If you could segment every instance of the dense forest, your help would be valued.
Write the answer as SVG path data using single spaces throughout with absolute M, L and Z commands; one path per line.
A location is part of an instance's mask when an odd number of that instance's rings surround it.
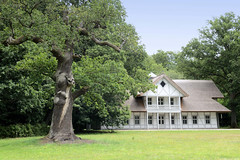
M 24 0 L 18 1 L 4 0 L 0 7 L 0 107 L 0 137 L 26 136 L 48 134 L 48 138 L 54 141 L 71 140 L 79 139 L 74 135 L 73 128 L 77 132 L 90 127 L 97 129 L 100 125 L 113 126 L 118 126 L 126 123 L 130 113 L 128 106 L 123 105 L 130 95 L 135 95 L 139 92 L 144 92 L 154 87 L 149 80 L 149 73 L 152 72 L 158 75 L 164 73 L 174 79 L 212 79 L 226 97 L 220 102 L 232 110 L 231 115 L 225 115 L 227 119 L 231 116 L 231 122 L 224 124 L 236 128 L 240 120 L 240 77 L 240 41 L 240 18 L 231 12 L 209 21 L 208 26 L 199 31 L 199 38 L 193 39 L 177 53 L 159 50 L 153 55 L 148 55 L 145 50 L 144 45 L 140 43 L 140 39 L 133 26 L 125 22 L 126 12 L 120 0 L 83 0 L 79 1 L 59 0 Z

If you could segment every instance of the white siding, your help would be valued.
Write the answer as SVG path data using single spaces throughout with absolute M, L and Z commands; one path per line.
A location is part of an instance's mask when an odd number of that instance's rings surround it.
M 152 91 L 146 91 L 148 92 L 144 93 L 144 96 L 155 96 L 160 95 L 164 97 L 171 96 L 179 97 L 177 96 L 183 97 L 183 95 L 173 86 L 165 79 L 164 78 L 161 80 L 157 83 L 156 82 L 157 87 L 154 92 Z M 165 84 L 165 85 L 163 88 L 160 84 L 163 80 Z
M 181 128 L 180 115 L 179 113 L 172 113 L 170 114 L 175 116 L 175 124 L 172 124 L 170 125 L 170 118 L 169 113 L 159 113 L 159 116 L 162 115 L 160 116 L 164 115 L 164 124 L 160 124 L 158 125 L 159 121 L 158 123 L 157 113 L 148 113 L 149 116 L 153 116 L 153 124 L 147 126 L 147 117 L 146 119 L 147 113 L 145 112 L 132 112 L 131 117 L 129 121 L 129 125 L 122 126 L 121 128 L 126 129 L 158 129 L 159 126 L 159 129 L 170 129 L 170 126 L 171 126 L 172 129 L 181 129 Z M 218 128 L 217 123 L 217 119 L 216 112 L 184 112 L 183 111 L 182 116 L 187 116 L 187 124 L 182 124 L 182 128 L 185 129 L 205 129 L 203 128 L 210 129 L 214 129 Z M 135 125 L 135 121 L 134 117 L 135 115 L 139 115 L 140 117 L 140 123 L 139 125 Z M 210 124 L 206 124 L 205 114 L 210 116 Z M 193 124 L 193 121 L 192 116 L 197 116 L 197 124 Z
M 217 123 L 217 119 L 216 112 L 184 112 L 183 111 L 182 116 L 187 116 L 187 123 L 189 124 L 183 124 L 183 128 L 212 128 L 218 128 Z M 210 117 L 210 124 L 206 124 L 206 122 L 205 115 L 209 115 Z M 197 124 L 193 124 L 193 121 L 192 116 L 197 116 Z

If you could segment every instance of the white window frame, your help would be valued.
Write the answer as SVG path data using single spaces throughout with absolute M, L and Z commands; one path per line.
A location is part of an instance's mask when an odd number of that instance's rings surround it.
M 183 115 L 182 118 L 183 124 L 188 124 L 187 116 Z
M 205 115 L 205 123 L 207 124 L 211 124 L 211 119 L 210 115 Z
M 165 120 L 164 115 L 159 115 L 159 122 L 158 123 L 162 125 L 162 124 L 166 123 L 164 122 Z
M 152 125 L 153 123 L 153 116 L 152 115 L 148 115 L 148 124 Z
M 193 117 L 192 115 L 193 124 L 198 124 L 198 118 L 195 114 Z
M 140 116 L 139 115 L 135 115 L 134 118 L 134 124 L 136 125 L 140 125 Z
M 174 126 L 175 122 L 175 116 L 173 115 L 171 115 L 171 124 L 173 124 Z
M 152 98 L 150 97 L 148 97 L 148 105 L 152 105 Z
M 164 105 L 164 98 L 162 97 L 158 97 L 158 105 Z

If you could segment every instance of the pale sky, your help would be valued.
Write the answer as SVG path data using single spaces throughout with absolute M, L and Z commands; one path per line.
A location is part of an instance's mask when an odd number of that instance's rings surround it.
M 125 7 L 127 14 L 127 22 L 135 26 L 137 32 L 141 38 L 141 43 L 145 45 L 147 53 L 150 55 L 155 53 L 159 50 L 170 51 L 181 51 L 182 46 L 185 46 L 191 39 L 199 36 L 198 30 L 202 28 L 207 25 L 207 21 L 224 14 L 227 12 L 232 12 L 240 16 L 240 0 L 121 0 L 124 7 Z

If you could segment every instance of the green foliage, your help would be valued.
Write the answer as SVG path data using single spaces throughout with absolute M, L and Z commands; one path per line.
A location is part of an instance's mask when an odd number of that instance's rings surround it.
M 164 73 L 165 74 L 171 78 L 174 79 L 181 79 L 185 78 L 183 74 L 182 73 L 177 71 L 176 67 L 177 65 L 172 63 L 171 66 L 172 66 L 171 70 L 170 68 L 165 68 L 162 63 L 157 63 L 155 59 L 154 60 L 154 56 L 147 56 L 149 57 L 145 58 L 143 62 L 144 68 L 148 73 L 148 74 L 152 72 L 153 73 L 157 75 L 160 75 Z
M 127 119 L 128 115 L 129 115 L 128 110 L 125 106 L 121 105 L 128 99 L 129 95 L 128 89 L 132 86 L 131 85 L 134 81 L 128 74 L 121 62 L 117 62 L 110 60 L 104 61 L 104 58 L 95 58 L 83 57 L 81 61 L 73 64 L 73 70 L 77 84 L 82 84 L 76 87 L 76 89 L 81 88 L 85 86 L 89 86 L 89 91 L 81 97 L 80 101 L 75 105 L 83 108 L 83 114 L 88 115 L 93 119 L 98 119 L 98 121 L 104 124 L 119 125 L 125 123 Z
M 18 137 L 27 137 L 38 136 L 42 136 L 47 134 L 49 130 L 49 126 L 48 126 L 45 124 L 37 124 L 33 125 L 29 124 L 13 124 L 15 125 L 4 126 L 0 126 L 0 138 L 4 138 L 11 137 L 11 138 Z
M 161 50 L 158 50 L 157 53 L 152 55 L 153 58 L 157 64 L 162 64 L 163 67 L 169 70 L 170 69 L 174 69 L 174 68 L 176 65 L 176 55 L 175 53 L 171 51 L 167 51 L 165 52 Z
M 16 70 L 15 66 L 18 61 L 22 60 L 27 51 L 27 49 L 23 46 L 14 46 L 4 47 L 0 44 L 0 53 L 1 51 L 0 57 L 1 61 L 0 66 L 0 83 L 1 81 L 0 88 L 0 125 L 7 125 L 19 123 L 29 123 L 33 124 L 37 123 L 41 123 L 45 121 L 46 115 L 49 110 L 52 106 L 49 102 L 53 93 L 52 90 L 49 90 L 49 84 L 45 82 L 44 84 L 41 80 L 41 83 L 34 81 L 29 78 L 29 73 L 21 70 Z
M 30 73 L 31 79 L 38 80 L 38 81 L 42 80 L 47 77 L 52 78 L 57 67 L 57 62 L 56 58 L 52 57 L 50 53 L 45 50 L 44 48 L 37 46 L 37 44 L 30 42 L 26 42 L 28 43 L 24 43 L 24 47 L 25 47 L 27 51 L 22 60 L 18 61 L 16 67 L 17 70 L 22 70 L 26 72 Z

